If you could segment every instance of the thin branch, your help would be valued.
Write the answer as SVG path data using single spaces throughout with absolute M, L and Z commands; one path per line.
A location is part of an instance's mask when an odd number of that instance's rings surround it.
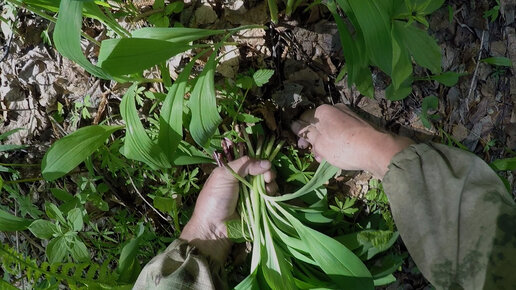
M 130 172 L 127 172 L 127 176 L 128 176 L 132 186 L 133 186 L 134 189 L 140 197 L 149 207 L 153 209 L 154 212 L 161 218 L 167 222 L 169 222 L 167 218 L 162 215 L 155 207 L 146 200 L 137 188 L 134 183 L 132 178 L 129 173 Z M 179 230 L 178 228 L 177 230 Z
M 485 31 L 482 31 L 482 33 L 480 47 L 477 61 L 473 76 L 470 86 L 467 98 L 467 100 L 469 100 L 473 91 L 474 86 L 476 82 L 477 76 L 477 74 L 481 58 L 482 54 L 483 45 L 484 41 Z

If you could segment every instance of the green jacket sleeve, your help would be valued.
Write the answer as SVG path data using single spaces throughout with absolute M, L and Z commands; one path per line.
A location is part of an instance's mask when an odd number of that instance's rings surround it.
M 411 146 L 394 157 L 383 180 L 384 189 L 389 199 L 394 219 L 401 236 L 416 264 L 425 277 L 438 289 L 516 289 L 516 205 L 500 179 L 492 169 L 478 157 L 465 151 L 438 144 L 420 144 Z
M 133 288 L 138 290 L 157 289 L 185 289 L 200 290 L 223 289 L 227 288 L 226 280 L 223 276 L 223 265 L 210 262 L 206 257 L 199 253 L 197 249 L 181 239 L 177 239 L 167 247 L 165 251 L 152 259 L 142 270 Z

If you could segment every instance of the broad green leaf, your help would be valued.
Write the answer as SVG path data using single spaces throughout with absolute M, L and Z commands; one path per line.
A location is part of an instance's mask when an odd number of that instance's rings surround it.
M 504 57 L 489 57 L 491 58 L 482 59 L 481 61 L 492 65 L 499 66 L 512 67 L 513 65 L 511 59 Z
M 377 230 L 364 230 L 350 236 L 354 236 L 361 248 L 359 250 L 361 251 L 354 251 L 360 256 L 365 260 L 369 260 L 376 255 L 389 249 L 396 241 L 399 236 L 397 232 Z
M 53 196 L 59 200 L 64 202 L 68 202 L 73 200 L 74 198 L 74 196 L 66 191 L 62 190 L 58 188 L 51 188 L 50 190 Z
M 393 33 L 399 41 L 400 46 L 406 48 L 413 57 L 416 63 L 423 67 L 427 68 L 434 74 L 440 74 L 442 70 L 441 67 L 441 50 L 434 38 L 429 35 L 426 31 L 416 27 L 414 24 L 408 25 L 401 21 L 393 21 Z
M 79 239 L 76 237 L 74 237 L 70 245 L 70 253 L 73 259 L 77 262 L 84 262 L 89 260 L 90 258 L 90 254 L 87 248 L 83 242 Z
M 173 198 L 156 196 L 153 200 L 153 204 L 155 208 L 163 212 L 168 213 L 172 211 L 175 207 L 176 202 L 175 201 Z
M 261 265 L 263 274 L 269 286 L 273 289 L 294 289 L 294 282 L 291 273 L 291 266 L 287 261 L 281 249 L 275 245 L 272 235 L 270 221 L 264 207 L 262 207 L 263 225 L 264 242 L 262 245 Z
M 395 101 L 401 100 L 407 97 L 412 91 L 412 80 L 413 79 L 409 78 L 401 85 L 399 89 L 395 90 L 393 84 L 389 85 L 386 90 L 386 97 L 388 100 Z
M 9 144 L 3 145 L 4 144 L 0 145 L 0 152 L 10 151 L 14 150 L 23 149 L 27 147 L 26 145 L 21 145 Z
M 298 234 L 292 226 L 294 234 L 283 232 L 278 226 L 278 220 L 275 218 L 273 218 L 273 222 L 271 222 L 271 226 L 274 231 L 276 241 L 282 241 L 278 244 L 283 244 L 290 255 L 294 258 L 309 264 L 318 265 L 312 258 L 309 253 L 305 252 L 308 250 L 302 239 L 294 236 Z M 268 211 L 274 215 L 278 215 L 274 209 Z
M 214 35 L 221 34 L 225 32 L 224 30 L 213 30 L 193 28 L 175 27 L 171 28 L 155 27 L 145 27 L 132 32 L 132 38 L 143 38 L 156 40 L 160 40 L 183 45 L 196 40 L 206 37 Z
M 423 99 L 422 105 L 422 109 L 421 113 L 420 118 L 423 124 L 426 128 L 430 128 L 431 124 L 428 118 L 428 110 L 433 109 L 431 110 L 436 110 L 438 107 L 439 99 L 435 96 L 428 96 Z
M 374 279 L 374 286 L 376 287 L 385 285 L 393 283 L 396 281 L 396 277 L 394 275 L 390 274 L 386 276 L 380 278 Z
M 396 37 L 395 33 L 392 33 L 393 60 L 393 71 L 391 75 L 393 88 L 398 91 L 405 81 L 411 77 L 413 70 L 412 63 L 410 58 L 405 47 L 401 47 Z
M 139 225 L 137 236 L 131 239 L 122 249 L 116 270 L 119 275 L 119 282 L 128 283 L 133 283 L 136 279 L 141 270 L 141 266 L 137 258 L 138 251 L 141 244 L 144 241 L 142 236 L 144 232 L 144 227 L 141 222 Z
M 205 53 L 201 53 L 195 58 L 191 60 L 189 64 L 185 67 L 183 71 L 178 77 L 170 89 L 163 103 L 160 116 L 160 129 L 158 137 L 158 143 L 170 162 L 173 162 L 178 147 L 183 137 L 183 107 L 184 99 L 187 89 L 187 82 L 194 64 L 197 58 Z
M 225 222 L 226 227 L 228 236 L 228 238 L 237 243 L 245 242 L 245 234 L 243 230 L 243 226 L 241 220 L 237 219 L 232 219 Z
M 516 170 L 516 157 L 511 158 L 501 159 L 500 159 L 493 161 L 490 165 L 494 170 L 499 171 Z
M 122 126 L 93 125 L 81 128 L 71 134 L 64 137 L 55 142 L 46 153 L 42 161 L 41 169 L 43 177 L 48 181 L 52 181 L 63 176 L 76 167 L 101 146 L 112 133 L 122 128 Z
M 250 123 L 252 124 L 257 123 L 263 120 L 263 119 L 256 117 L 250 114 L 245 113 L 241 113 L 239 114 L 238 114 L 236 119 L 240 122 L 246 123 Z
M 198 145 L 204 148 L 209 146 L 209 142 L 215 133 L 218 126 L 222 121 L 219 115 L 216 104 L 216 99 L 214 83 L 214 74 L 216 62 L 215 58 L 217 49 L 212 54 L 207 62 L 203 71 L 199 77 L 191 93 L 189 104 L 192 117 L 189 128 L 192 137 Z
M 175 14 L 182 12 L 184 8 L 184 2 L 179 2 L 173 2 L 169 4 L 165 7 L 165 13 L 166 15 L 170 15 L 173 13 L 177 13 Z
M 338 81 L 339 77 L 343 78 L 345 73 L 348 73 L 348 86 L 351 86 L 354 79 L 353 75 L 355 67 L 359 66 L 358 62 L 357 49 L 355 43 L 348 29 L 347 25 L 338 13 L 335 1 L 329 0 L 327 6 L 331 13 L 337 25 L 338 30 L 343 50 L 344 57 L 346 61 L 346 65 L 339 74 Z
M 369 67 L 364 67 L 359 70 L 355 73 L 356 78 L 355 80 L 355 84 L 360 93 L 370 98 L 374 98 L 374 88 L 371 71 L 370 71 Z
M 318 224 L 326 224 L 331 223 L 335 220 L 327 217 L 324 215 L 324 211 L 316 209 L 306 208 L 293 206 L 289 204 L 285 204 L 289 209 L 293 209 L 295 211 L 291 213 L 302 221 L 305 221 L 309 223 Z
M 267 83 L 274 73 L 274 70 L 268 69 L 260 69 L 253 74 L 253 79 L 255 83 L 258 87 L 260 87 Z
M 200 164 L 205 163 L 214 163 L 213 159 L 205 154 L 194 146 L 184 141 L 182 141 L 179 145 L 177 150 L 174 156 L 173 164 L 177 166 L 186 165 Z
M 243 77 L 238 78 L 235 83 L 236 86 L 243 89 L 251 89 L 254 85 L 255 83 L 252 77 L 247 76 L 243 76 Z
M 234 289 L 237 290 L 261 290 L 264 288 L 261 288 L 256 277 L 257 269 L 255 269 L 254 272 L 253 272 L 237 285 Z
M 174 43 L 162 40 L 141 38 L 123 38 L 121 39 L 110 39 L 102 41 L 98 59 L 98 65 L 108 72 L 113 75 L 120 76 L 135 73 L 139 73 L 146 69 L 159 64 L 167 60 L 171 57 L 187 50 L 192 47 L 184 43 L 180 44 Z
M 275 197 L 269 196 L 263 196 L 265 199 L 273 201 L 286 201 L 301 197 L 302 196 L 315 190 L 321 186 L 336 174 L 339 169 L 324 161 L 319 166 L 317 170 L 312 179 L 296 192 Z
M 298 233 L 300 237 L 307 246 L 307 251 L 318 264 L 321 269 L 336 283 L 344 289 L 373 289 L 373 280 L 370 273 L 367 268 L 357 256 L 344 246 L 335 240 L 325 235 L 305 226 L 298 220 L 278 205 L 276 208 L 287 218 Z
M 52 234 L 57 233 L 57 229 L 55 224 L 49 221 L 39 219 L 41 220 L 36 220 L 30 224 L 29 228 L 28 228 L 34 235 L 35 236 L 40 239 L 49 239 L 54 235 Z
M 51 12 L 58 12 L 59 10 L 59 5 L 61 1 L 51 0 L 23 0 L 22 2 L 26 5 L 33 7 L 41 8 L 45 10 L 47 10 Z
M 165 28 L 170 26 L 170 21 L 168 17 L 163 13 L 155 13 L 157 14 L 153 14 L 147 17 L 147 21 L 157 27 L 161 28 Z
M 26 219 L 15 216 L 5 211 L 0 209 L 0 231 L 5 232 L 19 231 L 27 229 L 31 224 L 33 220 Z
M 97 193 L 93 193 L 88 195 L 88 199 L 94 206 L 103 211 L 107 211 L 109 210 L 109 206 L 106 201 L 103 200 L 101 195 Z
M 60 236 L 53 239 L 49 242 L 46 248 L 46 254 L 50 264 L 58 263 L 63 262 L 63 261 L 69 250 L 68 245 L 68 244 L 65 237 L 64 236 Z
M 422 12 L 424 15 L 428 15 L 432 13 L 438 9 L 444 4 L 445 0 L 427 0 L 422 3 L 421 3 L 417 9 L 417 10 Z
M 434 80 L 446 86 L 451 87 L 456 85 L 460 77 L 462 76 L 469 75 L 466 73 L 458 73 L 449 71 L 438 75 L 430 76 L 429 78 L 430 80 Z
M 268 5 L 271 18 L 271 21 L 275 24 L 279 23 L 278 22 L 278 7 L 276 1 L 277 0 L 268 0 Z
M 112 7 L 106 2 L 101 1 L 75 0 L 70 1 L 79 1 L 83 2 L 82 14 L 86 17 L 92 18 L 97 20 L 105 24 L 109 27 L 114 31 L 118 33 L 123 29 L 114 19 L 107 16 L 103 13 L 99 7 L 99 5 L 108 8 Z M 62 1 L 50 0 L 23 0 L 24 5 L 41 9 L 52 12 L 59 12 L 60 2 Z
M 67 215 L 67 219 L 71 226 L 72 226 L 71 230 L 76 231 L 81 231 L 83 227 L 83 218 L 81 209 L 77 208 L 73 208 L 75 209 L 70 210 Z
M 183 137 L 183 102 L 186 91 L 186 81 L 178 78 L 171 88 L 170 88 L 162 107 L 160 118 L 160 129 L 158 137 L 158 144 L 170 162 L 173 162 L 173 157 L 176 152 L 177 148 Z
M 126 122 L 126 134 L 124 142 L 124 145 L 121 150 L 123 155 L 130 159 L 137 160 L 145 163 L 154 169 L 163 168 L 169 168 L 170 164 L 160 146 L 151 140 L 147 134 L 139 118 L 135 103 L 136 97 L 137 84 L 135 82 L 128 90 L 124 96 L 120 105 L 120 109 L 123 120 Z
M 66 221 L 61 211 L 55 204 L 48 202 L 46 202 L 45 205 L 45 210 L 46 214 L 50 219 L 54 219 L 58 221 L 58 222 L 62 224 L 66 224 Z
M 368 66 L 368 60 L 365 51 L 362 47 L 364 46 L 360 33 L 355 40 L 353 39 L 347 25 L 337 12 L 335 2 L 330 0 L 327 5 L 335 20 L 338 28 L 339 34 L 343 48 L 344 57 L 346 61 L 346 70 L 343 69 L 339 75 L 339 78 L 343 72 L 348 72 L 348 86 L 351 87 L 354 83 L 363 95 L 370 97 L 374 97 L 374 90 L 371 73 Z M 351 10 L 345 1 L 338 1 L 340 6 L 345 10 L 349 17 L 353 17 Z M 360 31 L 359 27 L 356 31 Z
M 382 6 L 377 1 L 347 0 L 348 3 L 359 25 L 365 41 L 365 48 L 369 57 L 372 61 L 372 62 L 389 75 L 392 73 L 392 59 L 393 57 L 391 35 L 391 22 L 390 17 Z
M 377 279 L 388 276 L 395 272 L 403 263 L 404 259 L 409 254 L 398 255 L 392 254 L 388 254 L 383 256 L 379 259 L 375 260 L 375 263 L 370 268 L 371 273 L 375 279 Z
M 63 56 L 68 58 L 82 67 L 91 74 L 102 79 L 113 79 L 110 75 L 100 68 L 92 64 L 85 56 L 82 51 L 80 44 L 82 21 L 82 10 L 84 1 L 70 0 L 65 1 L 61 1 L 60 5 L 58 18 L 55 27 L 53 37 L 55 47 Z

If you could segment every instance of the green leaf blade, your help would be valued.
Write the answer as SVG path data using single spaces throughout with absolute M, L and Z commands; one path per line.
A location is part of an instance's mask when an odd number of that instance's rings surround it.
M 308 247 L 307 251 L 317 263 L 320 268 L 336 283 L 344 289 L 374 289 L 372 276 L 368 269 L 358 257 L 351 251 L 343 245 L 335 240 L 304 225 L 280 206 L 275 206 L 290 222 L 297 232 L 299 236 Z
M 7 232 L 19 231 L 27 229 L 31 224 L 33 220 L 26 219 L 15 216 L 3 210 L 0 210 L 0 231 Z
M 31 232 L 35 236 L 40 239 L 50 239 L 57 230 L 56 226 L 51 222 L 46 220 L 36 220 L 30 224 L 29 228 L 28 228 Z
M 67 215 L 67 219 L 70 224 L 72 227 L 71 229 L 74 231 L 81 231 L 83 227 L 83 218 L 81 209 L 77 208 L 73 208 L 75 209 L 70 210 Z
M 410 25 L 400 21 L 393 21 L 393 31 L 399 41 L 400 46 L 406 47 L 414 59 L 416 63 L 423 67 L 427 68 L 434 74 L 440 74 L 442 70 L 441 65 L 441 50 L 434 38 L 428 35 L 426 31 L 416 27 L 414 24 Z
M 190 100 L 189 104 L 192 116 L 189 128 L 192 137 L 198 145 L 205 148 L 209 146 L 209 142 L 215 133 L 219 125 L 222 121 L 217 109 L 214 82 L 214 74 L 216 61 L 215 58 L 216 53 L 214 52 L 208 61 L 203 71 L 199 77 L 191 94 Z
M 89 260 L 90 258 L 90 254 L 85 244 L 80 240 L 76 237 L 72 240 L 72 242 L 70 248 L 70 253 L 73 259 L 77 262 L 85 262 Z
M 83 67 L 86 71 L 95 76 L 104 79 L 111 79 L 112 77 L 102 69 L 92 64 L 85 56 L 82 51 L 80 44 L 82 21 L 82 10 L 84 1 L 75 1 L 69 0 L 60 2 L 59 13 L 54 32 L 53 40 L 56 48 L 62 55 Z
M 147 134 L 139 117 L 136 107 L 137 84 L 135 82 L 128 90 L 124 96 L 120 105 L 120 109 L 123 120 L 126 122 L 126 135 L 124 145 L 121 150 L 123 155 L 130 159 L 141 161 L 148 165 L 153 169 L 164 168 L 169 168 L 170 165 L 165 154 L 159 145 L 152 141 Z
M 335 167 L 325 161 L 319 165 L 319 167 L 311 180 L 307 183 L 300 189 L 293 193 L 289 194 L 285 194 L 280 196 L 274 197 L 269 196 L 265 197 L 267 200 L 276 201 L 287 201 L 296 198 L 298 198 L 304 195 L 313 191 L 321 186 L 332 177 L 336 174 L 339 169 Z
M 48 259 L 51 264 L 63 262 L 64 259 L 68 252 L 68 244 L 65 237 L 64 236 L 60 236 L 51 240 L 48 244 L 46 250 L 46 254 Z
M 184 43 L 179 44 L 157 39 L 137 38 L 124 38 L 120 39 L 110 39 L 102 41 L 98 59 L 98 65 L 111 74 L 117 76 L 121 76 L 134 73 L 139 73 L 146 69 L 159 64 L 165 61 L 171 57 L 187 50 L 192 47 Z
M 112 133 L 124 127 L 120 126 L 92 125 L 92 126 L 84 127 L 56 141 L 46 153 L 42 161 L 41 168 L 43 177 L 48 181 L 52 181 L 63 176 L 76 167 L 101 146 Z
M 392 74 L 392 57 L 393 59 L 392 45 L 390 29 L 391 26 L 390 17 L 380 4 L 375 1 L 349 0 L 348 3 L 361 29 L 365 42 L 365 47 L 368 55 L 375 65 L 376 65 L 388 74 Z
M 274 70 L 268 69 L 260 69 L 253 74 L 253 79 L 255 83 L 258 87 L 260 87 L 267 83 L 274 73 Z
M 170 89 L 163 103 L 163 104 L 160 116 L 160 131 L 158 137 L 158 143 L 167 157 L 169 162 L 173 163 L 176 155 L 178 154 L 177 149 L 183 137 L 183 117 L 184 97 L 187 91 L 187 82 L 196 59 L 195 57 L 185 68 L 178 77 Z
M 481 61 L 485 63 L 497 66 L 512 67 L 513 65 L 512 60 L 506 57 L 489 57 L 491 58 L 482 59 Z
M 156 27 L 145 27 L 132 32 L 132 38 L 143 38 L 150 39 L 167 41 L 173 43 L 180 44 L 184 44 L 206 37 L 220 34 L 224 33 L 224 30 L 214 30 L 193 28 L 177 27 L 170 28 Z
M 469 75 L 466 73 L 458 73 L 449 71 L 438 75 L 431 76 L 429 80 L 434 80 L 446 86 L 450 87 L 455 86 L 458 82 L 460 77 L 462 76 Z

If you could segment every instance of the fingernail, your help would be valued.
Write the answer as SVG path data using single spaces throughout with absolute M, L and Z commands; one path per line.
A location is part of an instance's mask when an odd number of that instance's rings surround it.
M 261 160 L 260 163 L 260 167 L 264 169 L 269 169 L 270 167 L 271 166 L 269 161 L 265 160 Z

